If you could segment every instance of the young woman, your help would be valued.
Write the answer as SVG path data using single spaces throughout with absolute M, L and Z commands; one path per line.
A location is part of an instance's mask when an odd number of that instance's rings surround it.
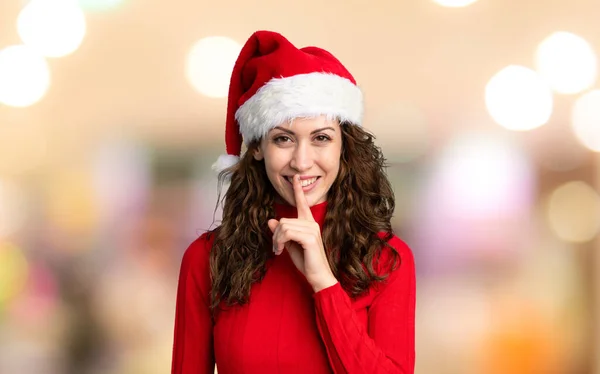
M 229 183 L 223 202 L 223 219 L 219 227 L 202 235 L 189 246 L 182 260 L 177 299 L 172 374 L 213 373 L 216 365 L 219 373 L 414 373 L 415 269 L 411 249 L 392 232 L 390 221 L 395 207 L 393 192 L 384 170 L 384 159 L 372 136 L 361 127 L 363 108 L 362 94 L 351 74 L 332 54 L 317 47 L 296 48 L 279 33 L 260 31 L 253 34 L 243 47 L 233 70 L 229 91 L 226 130 L 227 155 L 221 156 L 215 166 L 220 172 L 220 181 Z

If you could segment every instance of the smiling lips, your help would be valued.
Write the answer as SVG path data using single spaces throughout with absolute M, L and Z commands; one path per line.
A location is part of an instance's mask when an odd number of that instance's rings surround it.
M 314 177 L 310 178 L 301 180 L 301 185 L 302 187 L 306 187 L 313 184 L 315 182 L 316 182 L 319 177 Z M 293 184 L 293 177 L 286 177 L 287 180 L 292 184 Z

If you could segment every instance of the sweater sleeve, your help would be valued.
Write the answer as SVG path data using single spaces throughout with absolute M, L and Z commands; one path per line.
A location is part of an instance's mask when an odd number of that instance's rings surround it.
M 209 308 L 208 298 L 210 286 L 209 265 L 210 242 L 207 234 L 203 234 L 200 238 L 193 242 L 185 252 L 181 264 L 177 291 L 172 364 L 172 374 L 214 374 L 215 361 L 213 347 L 213 332 L 211 314 Z
M 400 254 L 400 266 L 389 275 L 388 282 L 380 287 L 368 311 L 368 322 L 366 327 L 359 321 L 353 308 L 350 298 L 339 283 L 314 294 L 317 324 L 326 348 L 330 363 L 334 373 L 390 373 L 413 374 L 415 359 L 415 321 L 416 287 L 414 258 L 409 247 L 397 237 L 393 237 L 389 242 Z

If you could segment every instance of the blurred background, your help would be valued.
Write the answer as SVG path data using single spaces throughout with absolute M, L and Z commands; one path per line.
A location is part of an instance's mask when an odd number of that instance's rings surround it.
M 216 177 L 209 167 L 223 150 L 228 76 L 242 44 L 252 32 L 261 28 L 281 32 L 298 46 L 316 45 L 330 50 L 351 70 L 366 95 L 366 127 L 374 132 L 390 163 L 389 173 L 398 200 L 393 229 L 414 249 L 418 273 L 417 330 L 417 374 L 483 374 L 600 373 L 600 259 L 597 254 L 600 223 L 600 88 L 597 57 L 600 52 L 600 3 L 596 0 L 412 0 L 196 1 L 188 0 L 0 0 L 0 374 L 168 373 L 170 369 L 176 286 L 181 257 L 191 240 L 218 222 Z

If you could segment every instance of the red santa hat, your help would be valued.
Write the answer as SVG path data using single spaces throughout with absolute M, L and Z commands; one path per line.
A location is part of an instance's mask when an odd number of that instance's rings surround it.
M 242 143 L 248 144 L 254 140 L 262 138 L 273 128 L 295 118 L 325 115 L 331 119 L 336 119 L 356 125 L 362 125 L 363 107 L 363 96 L 353 77 L 337 58 L 327 51 L 317 47 L 306 47 L 298 49 L 283 36 L 277 33 L 268 31 L 257 31 L 247 41 L 243 47 L 233 68 L 229 90 L 225 134 L 226 154 L 221 155 L 212 168 L 219 172 L 237 163 L 241 153 Z

